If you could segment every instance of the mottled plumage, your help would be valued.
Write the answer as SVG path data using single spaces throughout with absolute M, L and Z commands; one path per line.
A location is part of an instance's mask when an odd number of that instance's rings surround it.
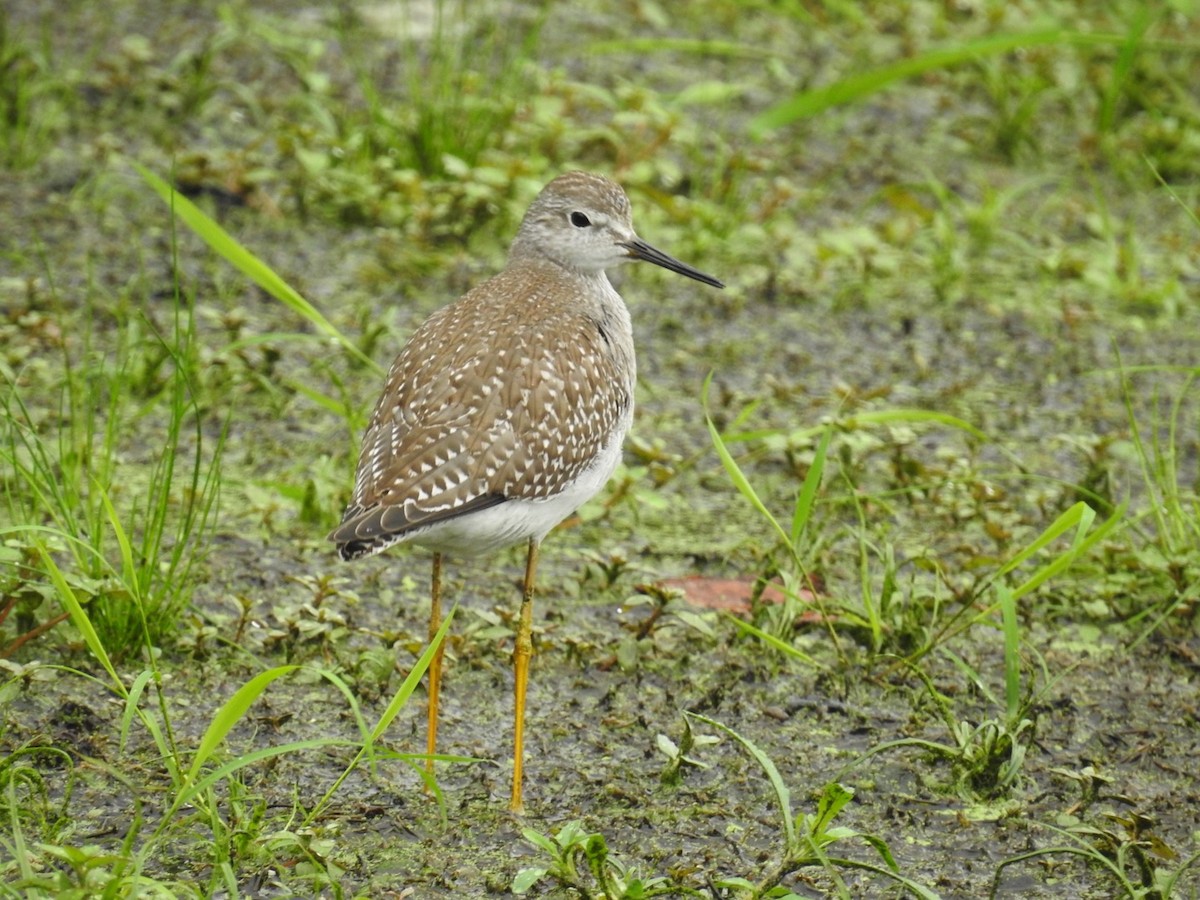
M 352 499 L 338 528 L 330 535 L 345 560 L 373 554 L 408 539 L 435 550 L 433 623 L 438 620 L 440 555 L 477 556 L 526 540 L 531 545 L 517 654 L 518 703 L 513 808 L 520 808 L 520 759 L 524 688 L 529 652 L 528 623 L 537 545 L 554 526 L 602 488 L 620 459 L 620 446 L 631 422 L 636 371 L 630 316 L 604 269 L 632 259 L 646 260 L 716 287 L 720 282 L 656 250 L 635 235 L 626 192 L 603 176 L 574 172 L 556 178 L 538 195 L 522 221 L 505 269 L 425 320 L 395 359 L 363 440 Z M 431 667 L 429 749 L 433 753 L 438 668 Z
M 414 334 L 393 365 L 363 441 L 353 499 L 334 538 L 346 559 L 374 553 L 407 538 L 458 555 L 481 555 L 529 537 L 543 537 L 553 521 L 542 532 L 459 536 L 457 529 L 432 526 L 506 501 L 553 501 L 601 458 L 603 450 L 621 439 L 630 421 L 635 371 L 630 323 L 618 296 L 601 274 L 585 276 L 522 259 L 429 318 Z M 581 299 L 589 287 L 612 305 L 588 304 Z

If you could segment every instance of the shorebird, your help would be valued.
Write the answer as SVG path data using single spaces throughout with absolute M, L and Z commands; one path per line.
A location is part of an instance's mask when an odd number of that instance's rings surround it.
M 528 549 L 514 654 L 515 685 L 514 756 L 510 809 L 523 812 L 524 712 L 531 651 L 532 601 L 540 543 L 549 531 L 600 490 L 617 466 L 633 413 L 636 366 L 630 314 L 605 271 L 630 260 L 646 261 L 720 289 L 724 284 L 644 242 L 633 230 L 629 198 L 618 184 L 600 175 L 571 171 L 546 184 L 525 214 L 503 270 L 423 321 L 395 359 L 362 441 L 352 498 L 339 525 L 329 536 L 345 561 L 371 555 L 408 540 L 432 550 L 430 640 L 440 627 L 442 556 L 477 557 L 525 541 Z M 442 655 L 440 647 L 429 668 L 427 753 L 435 754 Z

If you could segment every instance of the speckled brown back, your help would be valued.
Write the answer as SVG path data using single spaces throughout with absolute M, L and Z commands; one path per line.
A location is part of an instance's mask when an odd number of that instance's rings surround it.
M 376 552 L 410 530 L 512 499 L 541 500 L 560 492 L 593 462 L 626 414 L 632 401 L 632 347 L 616 347 L 616 326 L 603 322 L 590 291 L 594 283 L 543 261 L 519 261 L 432 316 L 417 330 L 394 363 L 363 440 L 353 497 L 341 525 L 332 536 L 347 559 Z M 620 302 L 606 281 L 594 289 L 606 288 Z

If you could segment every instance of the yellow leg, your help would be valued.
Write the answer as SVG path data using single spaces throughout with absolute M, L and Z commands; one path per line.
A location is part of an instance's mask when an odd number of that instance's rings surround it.
M 428 668 L 427 752 L 431 757 L 436 751 L 436 744 L 438 721 L 438 707 L 444 643 L 439 647 Z M 441 624 L 441 580 L 442 558 L 441 553 L 433 553 L 431 583 L 431 609 L 429 625 L 429 641 L 433 640 Z M 434 771 L 434 760 L 429 758 L 426 762 L 426 770 L 431 776 Z
M 515 690 L 514 743 L 514 764 L 510 810 L 519 814 L 524 812 L 522 792 L 524 740 L 524 716 L 530 661 L 532 654 L 532 603 L 539 548 L 537 542 L 531 539 L 529 544 L 523 594 L 514 651 Z

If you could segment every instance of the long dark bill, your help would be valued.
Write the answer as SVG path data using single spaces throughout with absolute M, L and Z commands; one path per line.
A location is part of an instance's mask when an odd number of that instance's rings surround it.
M 649 262 L 669 270 L 717 288 L 724 288 L 723 282 L 692 267 L 657 249 L 639 238 L 634 239 L 620 245 L 627 249 L 631 258 Z

